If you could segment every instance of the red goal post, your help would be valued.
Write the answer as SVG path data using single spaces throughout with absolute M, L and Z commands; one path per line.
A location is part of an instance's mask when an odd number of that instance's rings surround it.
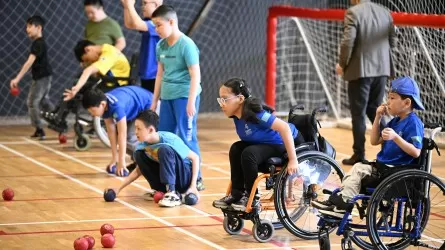
M 274 6 L 269 8 L 267 24 L 267 44 L 266 51 L 267 55 L 266 66 L 266 77 L 265 98 L 265 102 L 272 107 L 275 107 L 276 101 L 276 79 L 277 73 L 276 69 L 277 65 L 277 56 L 276 52 L 277 48 L 277 41 L 276 37 L 277 29 L 277 21 L 279 17 L 296 17 L 298 18 L 342 22 L 344 19 L 345 9 L 318 9 L 302 8 L 287 6 Z M 395 26 L 412 26 L 416 27 L 445 28 L 445 15 L 437 15 L 412 13 L 392 12 Z

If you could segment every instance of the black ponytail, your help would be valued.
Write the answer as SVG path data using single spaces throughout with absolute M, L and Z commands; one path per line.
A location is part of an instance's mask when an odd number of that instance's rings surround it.
M 275 112 L 272 108 L 262 103 L 260 99 L 253 97 L 244 80 L 239 78 L 231 78 L 222 85 L 229 88 L 230 88 L 235 95 L 241 95 L 245 97 L 241 118 L 246 121 L 251 122 L 258 123 L 259 119 L 257 118 L 256 114 L 264 110 L 270 113 Z

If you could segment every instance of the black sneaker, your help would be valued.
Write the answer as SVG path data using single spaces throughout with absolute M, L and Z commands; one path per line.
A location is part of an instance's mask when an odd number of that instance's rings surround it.
M 355 204 L 345 202 L 343 199 L 341 194 L 339 195 L 331 195 L 328 200 L 334 205 L 335 205 L 334 211 L 339 212 L 346 212 L 347 210 L 350 211 L 353 209 L 354 205 Z
M 202 178 L 198 178 L 197 183 L 197 189 L 198 191 L 202 191 L 205 190 L 205 186 L 204 186 Z
M 35 132 L 30 136 L 33 140 L 34 139 L 44 140 L 46 135 L 45 134 L 44 130 L 40 128 L 37 128 Z
M 232 203 L 239 201 L 241 199 L 233 197 L 230 193 L 229 195 L 222 198 L 218 200 L 213 201 L 213 205 L 215 208 L 226 209 L 232 205 Z
M 248 194 L 245 194 L 239 201 L 235 202 L 231 205 L 234 210 L 239 211 L 245 211 L 248 201 L 249 197 Z M 252 202 L 252 208 L 255 208 L 260 206 L 259 197 L 260 199 L 259 195 L 256 195 Z
M 134 163 L 132 163 L 128 165 L 127 164 L 127 169 L 129 172 L 130 174 L 137 166 L 137 164 L 133 162 Z
M 335 208 L 335 206 L 332 202 L 328 200 L 322 201 L 317 200 L 313 200 L 311 203 L 312 207 L 319 209 L 331 211 Z

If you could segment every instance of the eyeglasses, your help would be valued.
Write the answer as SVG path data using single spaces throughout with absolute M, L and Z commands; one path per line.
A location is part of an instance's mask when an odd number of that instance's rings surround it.
M 235 96 L 224 98 L 217 98 L 217 102 L 218 102 L 220 106 L 225 105 L 228 100 L 233 99 L 242 95 L 237 95 Z

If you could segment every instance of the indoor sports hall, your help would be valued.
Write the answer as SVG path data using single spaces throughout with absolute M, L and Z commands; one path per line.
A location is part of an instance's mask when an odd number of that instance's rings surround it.
M 26 32 L 28 16 L 39 15 L 46 19 L 43 33 L 52 70 L 52 82 L 48 97 L 56 104 L 61 102 L 63 90 L 72 88 L 83 70 L 73 53 L 74 45 L 83 38 L 85 25 L 88 21 L 83 1 L 56 0 L 0 1 L 0 11 L 3 20 L 0 26 L 0 188 L 4 197 L 0 201 L 0 249 L 191 249 L 445 249 L 445 156 L 445 14 L 445 6 L 441 1 L 421 0 L 371 0 L 390 10 L 396 29 L 397 43 L 392 55 L 396 77 L 409 76 L 417 82 L 425 111 L 414 111 L 425 125 L 422 153 L 411 170 L 377 187 L 365 189 L 365 199 L 355 204 L 349 219 L 334 219 L 324 215 L 311 205 L 311 199 L 326 199 L 332 191 L 341 187 L 341 179 L 352 167 L 341 162 L 354 154 L 347 81 L 335 72 L 343 33 L 346 10 L 352 6 L 350 0 L 163 0 L 176 10 L 180 30 L 194 41 L 198 48 L 202 90 L 197 125 L 197 134 L 201 155 L 200 165 L 204 190 L 200 191 L 198 203 L 193 205 L 184 204 L 169 208 L 144 198 L 152 189 L 143 175 L 130 184 L 111 202 L 104 201 L 104 190 L 117 188 L 127 179 L 106 171 L 111 158 L 110 143 L 104 121 L 98 117 L 94 118 L 77 102 L 78 108 L 66 117 L 68 128 L 61 132 L 44 122 L 45 138 L 30 138 L 35 130 L 29 117 L 28 96 L 33 80 L 31 69 L 21 79 L 17 89 L 12 90 L 10 83 L 27 60 L 32 42 Z M 313 145 L 296 154 L 300 165 L 319 170 L 330 165 L 328 177 L 317 185 L 311 197 L 305 177 L 286 174 L 287 155 L 280 157 L 280 163 L 268 160 L 266 171 L 258 172 L 258 194 L 259 207 L 240 213 L 213 207 L 213 202 L 227 195 L 231 180 L 229 153 L 232 144 L 240 140 L 234 122 L 221 111 L 219 90 L 222 83 L 233 77 L 244 78 L 252 95 L 274 109 L 274 115 L 314 136 Z M 137 76 L 142 33 L 125 27 L 123 2 L 134 2 L 130 0 L 102 0 L 105 13 L 120 25 L 126 42 L 123 52 Z M 365 151 L 367 160 L 374 160 L 382 146 L 371 146 L 371 123 L 367 120 Z M 135 10 L 138 14 L 151 0 L 135 0 Z M 388 192 L 399 188 L 409 190 L 402 195 Z M 109 224 L 114 230 L 105 232 L 103 224 Z M 295 122 L 295 117 L 305 117 L 305 122 Z M 336 152 L 326 151 L 325 141 Z M 328 226 L 329 237 L 320 229 Z M 94 238 L 94 247 L 85 235 Z M 136 78 L 132 85 L 141 84 Z M 125 162 L 132 162 L 128 154 Z M 427 138 L 434 133 L 433 141 Z

